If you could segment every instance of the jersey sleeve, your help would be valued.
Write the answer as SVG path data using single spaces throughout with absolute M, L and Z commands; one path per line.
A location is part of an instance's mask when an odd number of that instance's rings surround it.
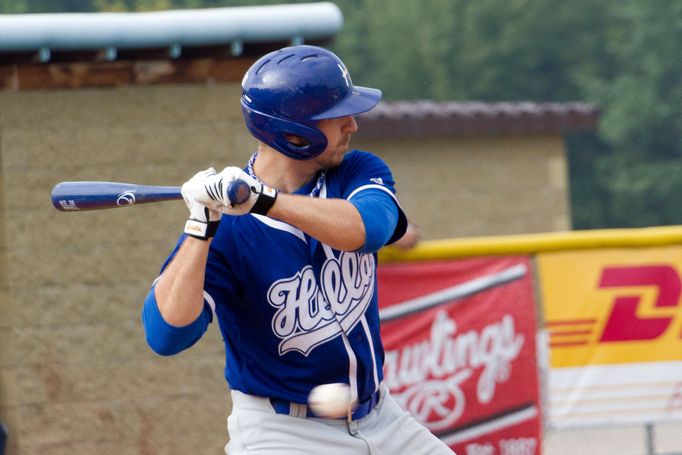
M 387 196 L 397 209 L 397 221 L 393 230 L 390 234 L 386 244 L 393 243 L 403 236 L 407 227 L 407 218 L 396 197 L 395 182 L 392 174 L 388 166 L 381 158 L 367 152 L 356 150 L 347 155 L 341 168 L 340 177 L 343 183 L 342 190 L 342 197 L 350 201 L 361 196 L 370 195 L 380 202 L 382 194 Z M 361 213 L 364 221 L 373 220 L 372 210 L 387 210 L 380 204 L 363 203 L 364 209 Z M 392 219 L 392 216 L 384 217 L 381 213 L 377 213 L 377 219 Z M 366 202 L 370 198 L 362 198 Z
M 174 326 L 165 321 L 159 310 L 155 295 L 155 285 L 153 285 L 145 300 L 142 311 L 142 323 L 145 331 L 147 343 L 154 352 L 161 355 L 174 355 L 194 345 L 203 335 L 212 321 L 216 311 L 216 301 L 224 301 L 225 295 L 230 293 L 225 277 L 229 271 L 219 265 L 220 261 L 216 259 L 217 253 L 210 251 L 206 269 L 206 278 L 204 284 L 204 308 L 195 321 L 183 327 Z M 186 238 L 186 234 L 183 234 L 161 268 L 161 274 L 171 261 Z M 222 273 L 223 279 L 217 279 Z
M 168 356 L 176 354 L 190 347 L 197 342 L 205 332 L 212 319 L 212 312 L 204 306 L 203 310 L 199 315 L 196 320 L 187 325 L 180 327 L 172 325 L 165 321 L 158 308 L 155 296 L 155 288 L 152 287 L 143 305 L 142 318 L 142 323 L 145 330 L 147 343 L 153 351 L 160 355 Z
M 182 327 L 174 326 L 166 322 L 159 310 L 155 295 L 155 287 L 158 277 L 151 288 L 144 302 L 141 314 L 142 325 L 145 331 L 146 340 L 151 349 L 158 354 L 167 356 L 176 354 L 192 346 L 203 335 L 213 318 L 213 313 L 205 300 L 202 311 L 194 322 Z M 171 253 L 162 265 L 160 273 L 166 268 L 176 254 L 187 235 L 182 234 Z
M 365 228 L 365 244 L 357 251 L 365 253 L 372 253 L 377 251 L 389 241 L 394 231 L 398 221 L 399 210 L 391 197 L 384 192 L 373 188 L 368 189 L 357 193 L 348 200 L 354 205 L 360 214 Z

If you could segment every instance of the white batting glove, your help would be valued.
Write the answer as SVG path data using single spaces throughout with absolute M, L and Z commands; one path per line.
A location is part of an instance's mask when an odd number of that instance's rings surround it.
M 181 192 L 186 204 L 189 208 L 190 214 L 185 226 L 184 232 L 193 237 L 203 240 L 207 240 L 215 235 L 222 215 L 220 203 L 214 200 L 208 196 L 208 191 L 215 180 L 216 172 L 212 167 L 196 174 L 182 186 Z
M 221 185 L 217 185 L 220 191 L 220 199 L 223 213 L 231 215 L 242 215 L 250 213 L 266 215 L 275 202 L 278 192 L 274 189 L 263 184 L 248 174 L 238 167 L 227 167 L 214 177 L 221 180 Z M 234 201 L 237 194 L 230 194 L 230 184 L 238 180 L 242 180 L 247 184 L 250 191 L 244 202 L 239 203 Z

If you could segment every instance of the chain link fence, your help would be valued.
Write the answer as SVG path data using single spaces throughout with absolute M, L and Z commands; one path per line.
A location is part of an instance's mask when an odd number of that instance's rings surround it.
M 542 455 L 609 455 L 613 454 L 622 455 L 682 455 L 682 422 L 669 422 L 634 426 L 602 427 L 566 430 L 551 429 L 545 430 Z

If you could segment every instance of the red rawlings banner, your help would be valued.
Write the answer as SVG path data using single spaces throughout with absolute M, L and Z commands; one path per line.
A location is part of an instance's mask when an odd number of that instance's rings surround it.
M 540 453 L 541 429 L 539 390 L 535 340 L 536 321 L 530 262 L 527 257 L 502 257 L 430 262 L 419 262 L 381 265 L 378 272 L 380 312 L 382 323 L 382 334 L 386 351 L 385 382 L 401 405 L 460 455 L 528 455 Z

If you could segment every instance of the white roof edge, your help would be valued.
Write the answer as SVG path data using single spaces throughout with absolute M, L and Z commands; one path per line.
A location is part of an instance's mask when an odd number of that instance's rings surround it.
M 339 8 L 330 2 L 319 3 L 178 10 L 131 13 L 63 13 L 41 14 L 12 14 L 0 15 L 0 51 L 31 51 L 43 49 L 62 50 L 82 50 L 112 48 L 127 49 L 175 46 L 194 46 L 289 40 L 295 43 L 311 40 L 330 38 L 343 28 L 343 17 Z

